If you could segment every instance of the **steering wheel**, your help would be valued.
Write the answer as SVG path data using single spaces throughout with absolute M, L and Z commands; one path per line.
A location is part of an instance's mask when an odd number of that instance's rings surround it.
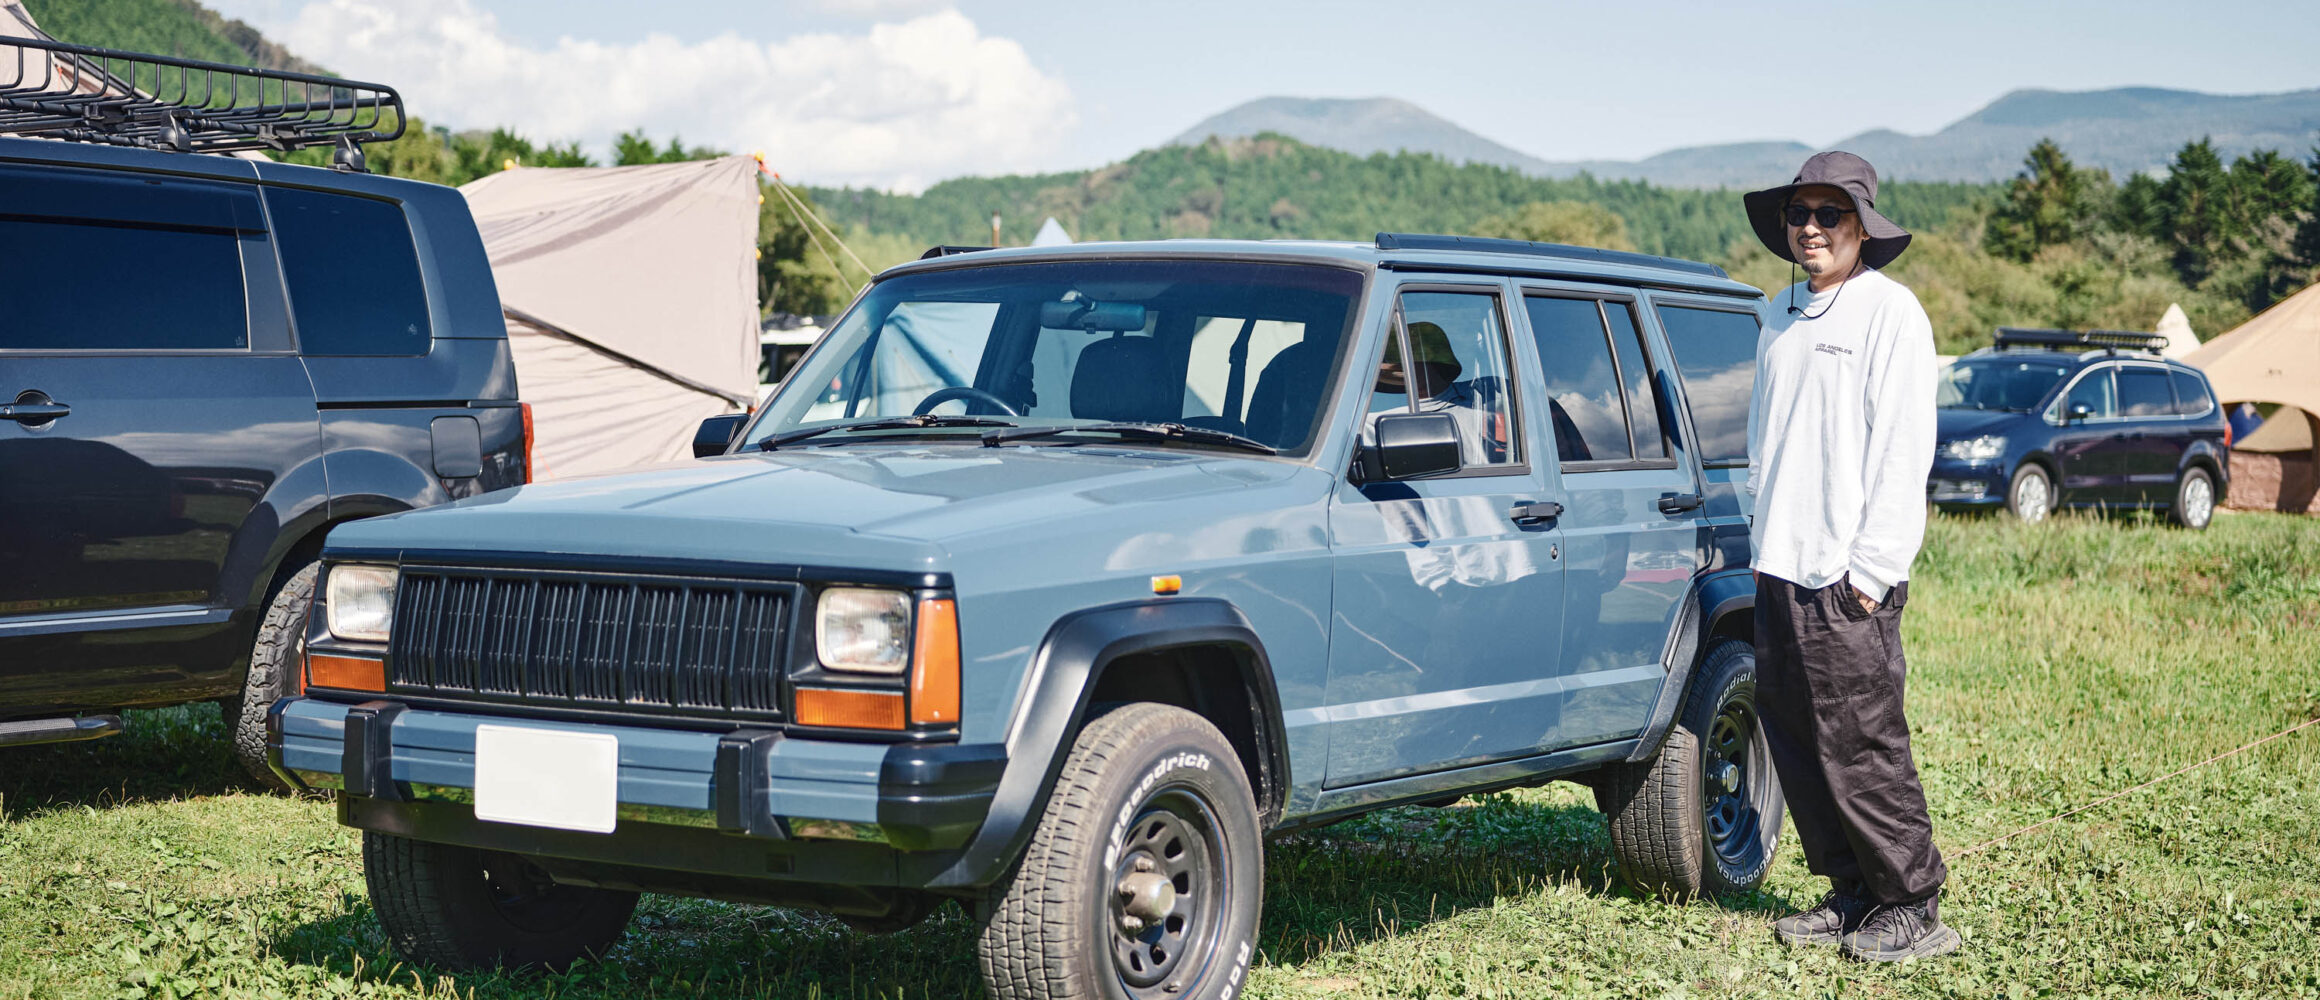
M 912 415 L 924 415 L 930 413 L 937 405 L 954 400 L 969 400 L 970 404 L 977 403 L 985 404 L 1008 416 L 1022 416 L 1004 399 L 984 390 L 971 386 L 951 386 L 936 390 L 922 399 L 912 410 Z M 976 409 L 971 404 L 969 410 L 970 415 Z

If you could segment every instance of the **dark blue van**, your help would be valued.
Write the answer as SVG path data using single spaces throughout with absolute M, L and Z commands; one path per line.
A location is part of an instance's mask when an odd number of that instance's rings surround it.
M 1945 369 L 1938 391 L 1938 441 L 1927 496 L 1937 506 L 1962 509 L 2002 507 L 2028 523 L 2042 520 L 2057 507 L 2165 509 L 2177 525 L 2204 529 L 2228 489 L 2229 425 L 2209 383 L 2199 370 L 2156 353 L 2163 340 L 2147 333 L 2000 328 L 1993 346 L 1967 355 Z

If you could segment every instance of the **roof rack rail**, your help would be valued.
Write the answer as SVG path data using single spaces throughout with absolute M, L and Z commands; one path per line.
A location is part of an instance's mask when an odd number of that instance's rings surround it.
M 334 144 L 333 168 L 363 171 L 361 143 L 394 139 L 404 134 L 405 118 L 400 97 L 391 87 L 330 77 L 106 49 L 35 38 L 0 36 L 0 133 L 172 151 L 217 153 L 261 149 L 283 152 L 315 145 Z
M 2159 353 L 2167 344 L 2166 337 L 2154 333 L 2111 330 L 2092 330 L 2082 331 L 2038 328 L 1998 327 L 1994 340 L 2000 349 L 2019 346 L 2054 347 L 2074 347 L 2117 351 L 2122 349 L 2152 353 Z
M 930 248 L 917 259 L 924 260 L 933 259 L 960 254 L 990 250 L 996 248 L 988 246 L 938 245 Z
M 1720 266 L 1690 260 L 1632 252 L 1561 244 L 1465 236 L 1379 232 L 1374 243 L 1381 250 L 1446 250 L 1517 254 L 1679 270 L 1719 278 L 1730 277 Z

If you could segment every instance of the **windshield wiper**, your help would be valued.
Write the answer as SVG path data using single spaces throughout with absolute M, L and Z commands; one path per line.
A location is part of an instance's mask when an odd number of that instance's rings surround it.
M 1177 422 L 1107 422 L 1094 424 L 1038 426 L 996 430 L 984 433 L 981 440 L 986 447 L 995 447 L 1008 442 L 1078 432 L 1105 432 L 1142 440 L 1174 440 L 1227 446 L 1267 454 L 1278 454 L 1278 449 L 1250 438 L 1224 431 L 1192 426 Z
M 760 451 L 772 451 L 782 446 L 834 431 L 864 431 L 950 427 L 977 427 L 1012 428 L 1018 426 L 1012 422 L 988 417 L 929 414 L 920 414 L 902 417 L 876 418 L 854 423 L 834 424 L 788 431 L 763 439 L 758 446 Z

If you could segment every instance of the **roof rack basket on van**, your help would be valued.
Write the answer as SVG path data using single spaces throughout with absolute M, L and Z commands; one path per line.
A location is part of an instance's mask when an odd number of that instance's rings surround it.
M 2160 352 L 2167 344 L 2166 337 L 2153 333 L 2110 330 L 2093 330 L 2081 331 L 2037 328 L 1999 327 L 1995 335 L 1995 345 L 2001 349 L 2012 347 L 2071 347 L 2117 351 L 2121 349 L 2154 353 Z
M 43 39 L 0 36 L 0 133 L 184 152 L 226 152 L 262 149 L 284 152 L 307 146 L 334 144 L 333 167 L 355 171 L 364 169 L 360 143 L 390 140 L 403 135 L 405 119 L 399 95 L 390 87 L 323 76 L 97 48 Z

